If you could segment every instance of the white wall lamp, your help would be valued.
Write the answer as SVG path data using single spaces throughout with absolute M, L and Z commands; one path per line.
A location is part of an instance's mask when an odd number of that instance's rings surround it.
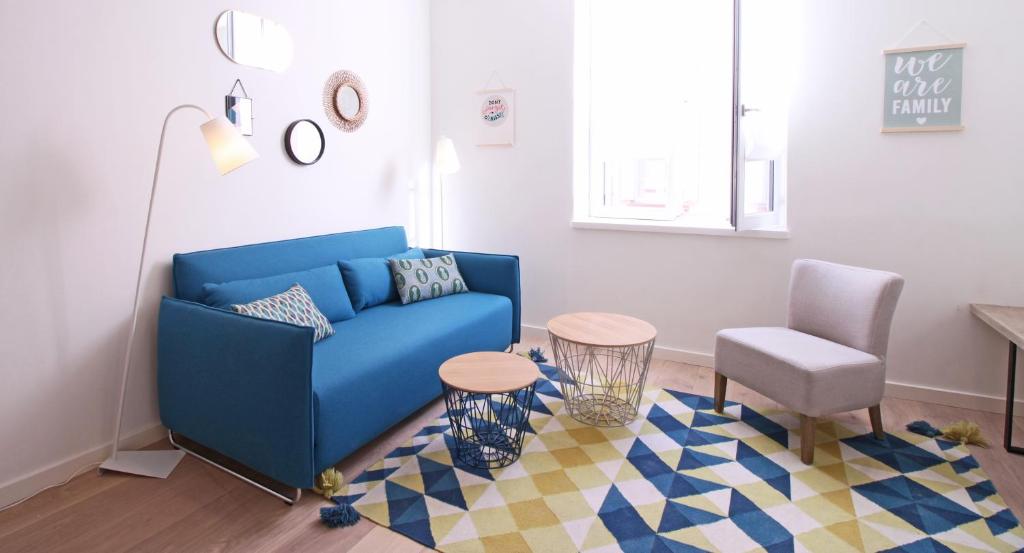
M 161 132 L 150 195 L 141 255 L 139 261 L 131 323 L 124 354 L 119 403 L 115 423 L 115 433 L 111 456 L 100 465 L 100 471 L 112 471 L 166 479 L 186 453 L 181 450 L 156 450 L 120 451 L 120 443 L 124 405 L 131 360 L 132 347 L 137 325 L 141 283 L 153 207 L 156 193 L 165 136 L 168 122 L 172 115 L 181 109 L 193 109 L 203 113 L 207 120 L 200 128 L 218 171 L 224 175 L 258 157 L 257 153 L 232 124 L 222 117 L 213 117 L 205 110 L 193 104 L 184 104 L 171 109 L 165 118 Z
M 439 176 L 439 192 L 440 248 L 444 248 L 445 213 L 444 190 L 444 175 L 448 175 L 453 174 L 459 171 L 461 167 L 453 142 L 450 138 L 442 136 L 437 143 L 435 159 L 435 166 Z

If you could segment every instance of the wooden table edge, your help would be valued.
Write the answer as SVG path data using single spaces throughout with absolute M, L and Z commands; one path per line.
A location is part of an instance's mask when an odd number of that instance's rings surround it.
M 614 344 L 587 342 L 583 342 L 567 338 L 555 332 L 548 328 L 545 328 L 547 332 L 561 340 L 579 345 L 603 348 L 620 348 L 638 346 L 650 343 L 651 342 L 655 342 L 658 334 L 656 330 L 650 339 L 637 342 L 623 342 Z
M 657 327 L 648 321 L 634 316 L 621 313 L 589 311 L 561 313 L 549 319 L 545 325 L 545 329 L 549 335 L 554 336 L 561 340 L 584 346 L 610 348 L 622 348 L 638 346 L 650 343 L 655 342 L 658 335 Z M 611 343 L 609 342 L 601 343 L 590 341 L 575 340 L 562 335 L 551 329 L 551 323 L 562 317 L 572 316 L 574 315 L 609 315 L 630 318 L 651 328 L 651 335 L 648 339 L 636 341 L 626 341 Z
M 995 304 L 970 303 L 970 310 L 973 315 L 996 331 L 1006 339 L 1024 348 L 1024 336 L 1016 333 L 1002 322 L 989 313 L 985 308 L 998 308 L 1002 309 L 1009 308 L 1014 308 L 1021 309 L 1024 313 L 1024 307 L 999 305 Z
M 457 355 L 443 362 L 438 369 L 438 376 L 442 383 L 447 386 L 467 393 L 494 394 L 509 393 L 525 389 L 534 384 L 542 375 L 536 363 L 520 355 L 506 352 L 469 352 L 469 353 Z M 501 388 L 481 389 L 451 382 L 444 377 L 442 370 L 445 364 L 452 360 L 465 355 L 470 355 L 474 353 L 497 353 L 514 358 L 520 359 L 524 362 L 533 365 L 534 378 L 528 382 L 520 386 L 505 388 Z

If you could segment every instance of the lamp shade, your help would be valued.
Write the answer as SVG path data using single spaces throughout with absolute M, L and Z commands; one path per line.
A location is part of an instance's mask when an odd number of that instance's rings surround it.
M 222 117 L 215 117 L 201 125 L 201 131 L 208 146 L 212 157 L 221 175 L 226 174 L 257 158 L 258 154 L 249 143 L 229 121 Z
M 442 137 L 437 141 L 436 157 L 435 161 L 437 169 L 440 174 L 451 174 L 459 171 L 461 166 L 453 143 L 451 139 L 446 137 Z

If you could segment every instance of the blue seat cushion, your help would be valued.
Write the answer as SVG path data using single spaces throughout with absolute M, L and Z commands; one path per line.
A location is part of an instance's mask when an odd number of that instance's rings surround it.
M 316 472 L 334 464 L 442 393 L 437 371 L 441 363 L 456 355 L 473 351 L 500 351 L 508 348 L 511 340 L 512 303 L 506 296 L 470 292 L 412 304 L 388 303 L 364 310 L 353 319 L 335 324 L 335 335 L 314 345 L 313 370 Z
M 343 321 L 354 317 L 355 313 L 338 267 L 334 264 L 304 271 L 292 272 L 260 278 L 239 280 L 222 283 L 207 283 L 203 285 L 203 304 L 226 309 L 235 304 L 245 304 L 279 294 L 286 291 L 294 284 L 300 284 L 307 292 L 318 309 L 331 322 Z
M 392 277 L 388 259 L 424 259 L 424 251 L 419 248 L 413 248 L 403 253 L 387 257 L 362 258 L 343 260 L 338 262 L 354 310 L 358 312 L 363 309 L 381 304 L 399 300 L 398 293 Z

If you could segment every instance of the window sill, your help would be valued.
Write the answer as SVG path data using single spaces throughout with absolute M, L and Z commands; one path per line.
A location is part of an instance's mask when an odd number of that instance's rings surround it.
M 672 222 L 629 219 L 593 218 L 576 218 L 571 221 L 572 228 L 596 230 L 611 230 L 641 232 L 651 232 L 677 234 L 687 234 L 745 238 L 789 239 L 789 229 L 775 228 L 737 231 L 729 226 L 707 226 Z

